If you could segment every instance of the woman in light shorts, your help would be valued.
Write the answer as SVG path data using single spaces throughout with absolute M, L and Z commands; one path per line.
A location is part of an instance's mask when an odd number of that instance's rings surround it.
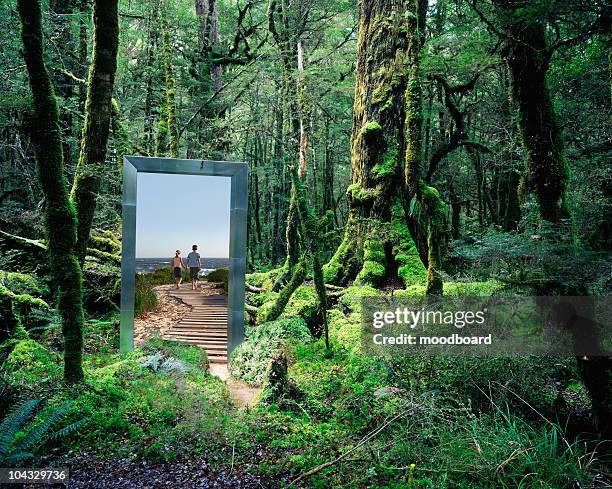
M 180 258 L 181 252 L 180 250 L 176 250 L 175 255 L 171 261 L 171 268 L 173 269 L 173 273 L 175 280 L 176 288 L 179 289 L 182 281 L 182 270 L 185 269 L 186 271 L 186 267 L 181 257 Z

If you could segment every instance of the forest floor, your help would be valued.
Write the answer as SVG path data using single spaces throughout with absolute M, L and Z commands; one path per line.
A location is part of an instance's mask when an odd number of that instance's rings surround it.
M 228 488 L 245 489 L 270 487 L 266 481 L 257 475 L 247 472 L 238 465 L 231 466 L 226 470 L 217 471 L 210 466 L 208 458 L 199 456 L 194 458 L 185 455 L 185 460 L 169 462 L 149 462 L 143 459 L 133 461 L 118 458 L 99 460 L 94 456 L 87 454 L 74 458 L 70 463 L 70 488 L 103 489 L 111 488 L 122 489 L 129 489 L 138 488 L 142 489 L 191 488 Z

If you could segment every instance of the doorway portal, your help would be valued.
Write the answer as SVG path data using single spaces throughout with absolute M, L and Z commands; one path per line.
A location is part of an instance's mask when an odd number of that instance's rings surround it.
M 228 268 L 227 333 L 227 359 L 231 353 L 244 339 L 244 322 L 247 216 L 248 182 L 248 165 L 242 162 L 228 162 L 125 156 L 123 167 L 123 196 L 122 209 L 123 217 L 122 238 L 120 352 L 127 352 L 134 348 L 134 327 L 136 276 L 137 269 L 136 256 L 136 220 L 138 205 L 138 175 L 147 174 L 189 175 L 216 177 L 229 179 L 230 194 L 229 203 L 229 251 Z M 222 315 L 220 309 L 221 303 L 206 299 L 203 304 L 189 304 L 201 312 L 206 310 L 211 318 L 217 317 L 221 325 Z M 214 344 L 216 358 L 222 358 L 219 338 L 205 340 L 208 344 Z M 179 201 L 184 197 L 178 187 L 176 196 Z M 206 205 L 206 196 L 201 194 L 202 204 Z M 193 324 L 183 330 L 194 331 Z M 177 207 L 176 212 L 182 212 L 186 210 Z M 199 297 L 188 297 L 199 302 Z

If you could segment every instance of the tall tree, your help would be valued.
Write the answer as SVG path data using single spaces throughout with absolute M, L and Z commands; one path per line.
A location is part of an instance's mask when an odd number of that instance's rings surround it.
M 569 175 L 567 163 L 564 157 L 564 145 L 560 129 L 546 78 L 550 63 L 550 49 L 546 37 L 546 23 L 544 19 L 530 11 L 526 1 L 515 1 L 509 2 L 495 0 L 497 14 L 504 33 L 505 45 L 503 56 L 509 68 L 511 80 L 510 87 L 511 97 L 517 108 L 519 115 L 519 127 L 527 158 L 526 188 L 535 190 L 542 218 L 551 222 L 557 222 L 569 216 L 566 201 L 566 191 Z
M 72 197 L 76 204 L 78 215 L 78 236 L 76 252 L 82 264 L 84 261 L 96 207 L 96 201 L 101 181 L 101 171 L 105 163 L 112 108 L 111 104 L 117 61 L 119 30 L 117 0 L 96 0 L 93 5 L 94 33 L 92 59 L 87 84 L 87 98 L 85 108 L 85 121 L 82 134 L 81 149 L 72 191 Z
M 347 191 L 349 202 L 349 216 L 343 240 L 332 258 L 324 267 L 325 280 L 331 283 L 344 284 L 358 277 L 360 281 L 380 286 L 392 272 L 394 263 L 390 251 L 391 243 L 384 239 L 386 232 L 380 227 L 391 220 L 391 206 L 401 179 L 401 170 L 404 153 L 404 109 L 406 37 L 405 20 L 405 1 L 385 0 L 365 0 L 361 3 L 357 53 L 354 110 L 351 149 L 352 182 Z
M 178 158 L 179 154 L 176 106 L 176 98 L 172 48 L 168 16 L 169 2 L 165 0 L 162 10 L 162 18 L 161 16 L 163 39 L 163 56 L 165 76 L 165 84 L 167 124 L 167 129 L 169 148 L 169 155 L 173 158 Z
M 404 200 L 407 224 L 423 262 L 427 267 L 427 293 L 431 295 L 442 295 L 443 285 L 440 273 L 445 255 L 447 235 L 446 226 L 446 211 L 445 206 L 437 190 L 427 185 L 422 178 L 422 140 L 423 116 L 420 65 L 420 52 L 424 42 L 425 14 L 428 2 L 421 0 L 410 0 L 407 19 L 407 29 L 408 45 L 406 58 L 408 79 L 405 95 L 406 113 L 406 145 L 404 170 L 406 194 L 408 198 Z
M 18 8 L 22 26 L 23 53 L 33 98 L 34 118 L 32 137 L 35 143 L 37 175 L 45 198 L 44 210 L 50 268 L 59 293 L 57 307 L 62 319 L 62 329 L 64 340 L 64 378 L 70 382 L 77 382 L 83 379 L 82 357 L 83 339 L 82 275 L 75 251 L 77 235 L 77 221 L 75 209 L 69 197 L 67 180 L 65 176 L 58 108 L 52 84 L 44 62 L 43 47 L 43 34 L 41 22 L 41 12 L 38 0 L 18 0 Z

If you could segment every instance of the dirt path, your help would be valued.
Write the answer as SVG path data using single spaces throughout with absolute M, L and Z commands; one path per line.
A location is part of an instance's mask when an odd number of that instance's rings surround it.
M 261 388 L 251 386 L 245 383 L 231 377 L 226 364 L 211 364 L 210 369 L 210 373 L 218 377 L 222 380 L 226 382 L 230 395 L 235 406 L 245 408 L 255 404 L 257 395 L 261 392 Z
M 174 326 L 191 313 L 194 308 L 184 302 L 175 293 L 174 285 L 163 285 L 154 287 L 159 303 L 159 309 L 135 319 L 135 328 L 134 335 L 136 345 L 149 338 L 167 337 Z M 251 407 L 256 401 L 257 395 L 261 392 L 260 388 L 250 386 L 231 377 L 226 364 L 222 363 L 211 363 L 210 372 L 226 382 L 234 405 L 239 408 Z M 205 295 L 218 295 L 219 291 L 214 285 L 207 282 L 200 282 L 199 290 Z

